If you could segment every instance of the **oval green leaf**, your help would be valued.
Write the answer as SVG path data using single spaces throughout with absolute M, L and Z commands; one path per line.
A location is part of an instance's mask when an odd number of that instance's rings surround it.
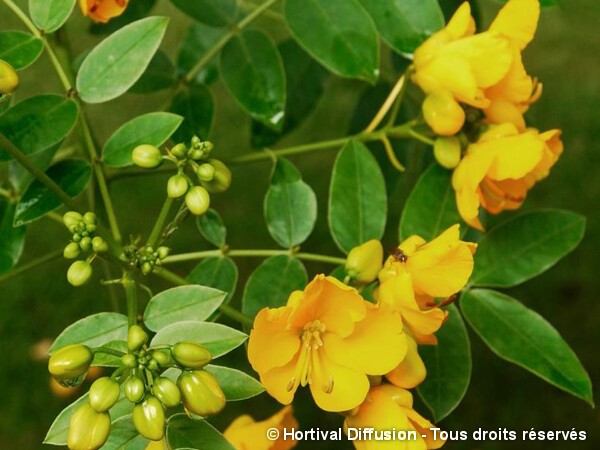
M 225 438 L 221 433 L 210 424 L 204 420 L 195 420 L 191 419 L 185 414 L 175 414 L 169 419 L 167 429 L 167 436 L 170 447 L 174 450 L 201 449 L 220 450 L 236 450 Z
M 284 9 L 285 19 L 292 36 L 316 59 L 331 71 L 339 76 L 363 79 L 375 84 L 379 74 L 379 40 L 377 30 L 370 16 L 357 0 L 286 0 Z
M 423 360 L 427 369 L 427 378 L 418 388 L 418 392 L 421 398 L 431 411 L 436 422 L 440 421 L 449 415 L 461 402 L 470 384 L 472 361 L 469 337 L 465 325 L 458 309 L 453 304 L 447 310 L 449 314 L 448 319 L 436 334 L 438 341 L 438 345 L 424 345 L 419 347 L 419 353 Z
M 197 218 L 196 223 L 199 231 L 206 240 L 215 246 L 219 248 L 225 245 L 227 236 L 227 230 L 218 212 L 211 208 L 203 215 Z
M 89 53 L 84 60 L 78 73 L 76 85 L 80 98 L 87 103 L 102 103 L 118 97 L 127 91 L 143 74 L 160 44 L 166 30 L 169 19 L 165 17 L 150 17 L 135 22 L 117 31 L 104 40 Z
M 25 227 L 14 227 L 13 225 L 15 210 L 15 205 L 2 200 L 0 200 L 0 274 L 7 272 L 15 266 L 21 257 L 24 248 L 25 236 Z
M 165 143 L 178 128 L 183 121 L 183 117 L 175 114 L 163 112 L 154 112 L 145 114 L 137 117 L 121 126 L 106 142 L 102 151 L 102 159 L 105 165 L 116 167 L 127 167 L 133 164 L 131 157 L 132 151 L 136 146 L 144 144 L 152 145 L 158 147 Z
M 181 44 L 177 59 L 177 72 L 179 76 L 185 76 L 198 62 L 202 60 L 213 47 L 227 32 L 227 28 L 215 28 L 199 23 L 193 23 L 189 28 Z M 214 55 L 204 66 L 204 68 L 194 77 L 193 81 L 198 84 L 209 84 L 215 81 L 218 75 L 218 65 Z
M 38 219 L 61 206 L 62 202 L 57 196 L 38 180 L 34 180 L 29 186 L 21 198 L 17 206 L 14 221 L 15 227 L 29 223 Z M 91 168 L 88 163 L 82 160 L 63 160 L 50 167 L 45 174 L 54 181 L 65 193 L 71 197 L 76 197 L 84 191 L 91 177 Z
M 112 421 L 110 435 L 106 443 L 102 446 L 102 450 L 144 450 L 148 445 L 150 441 L 142 437 L 134 426 L 131 413 Z
M 406 202 L 401 218 L 399 230 L 399 240 L 403 241 L 412 235 L 419 235 L 429 242 L 449 227 L 457 223 L 463 224 L 456 206 L 454 193 L 451 183 L 452 172 L 444 169 L 435 162 L 424 172 L 410 194 Z
M 0 32 L 0 59 L 7 62 L 16 70 L 20 70 L 29 66 L 35 62 L 41 54 L 43 50 L 43 45 L 42 41 L 31 34 L 26 32 L 9 30 Z
M 172 87 L 176 82 L 175 66 L 164 51 L 158 50 L 150 62 L 147 68 L 141 77 L 129 90 L 130 93 L 143 94 L 152 93 Z
M 304 242 L 309 236 L 314 228 L 317 217 L 317 201 L 316 196 L 311 187 L 302 180 L 301 174 L 292 163 L 284 159 L 277 159 L 271 179 L 271 183 L 264 200 L 264 212 L 269 232 L 275 241 L 284 248 L 291 248 Z
M 184 119 L 183 123 L 175 133 L 173 138 L 179 141 L 188 141 L 195 135 L 199 136 L 205 139 L 210 136 L 214 114 L 214 104 L 211 92 L 204 86 L 195 84 L 179 93 L 173 98 L 170 110 L 172 112 L 181 115 Z
M 225 300 L 226 293 L 209 287 L 194 285 L 188 286 L 181 286 L 166 290 L 153 297 L 148 304 L 144 314 L 144 323 L 151 330 L 155 332 L 175 323 L 185 321 L 202 321 L 210 317 Z
M 586 219 L 578 214 L 562 210 L 545 210 L 522 214 L 493 229 L 481 239 L 475 257 L 475 266 L 470 284 L 478 286 L 509 287 L 522 283 L 546 271 L 578 246 L 584 236 Z
M 127 317 L 121 314 L 104 312 L 92 315 L 78 321 L 66 328 L 55 340 L 49 350 L 49 354 L 53 353 L 57 350 L 67 345 L 74 344 L 82 344 L 91 347 L 96 347 L 101 346 L 113 341 L 124 341 L 127 339 L 128 327 Z
M 220 62 L 222 76 L 228 90 L 241 106 L 246 111 L 256 120 L 273 129 L 280 130 L 283 124 L 286 99 L 285 74 L 282 61 L 277 48 L 271 40 L 265 33 L 255 30 L 246 30 L 229 41 L 222 51 Z
M 359 142 L 352 140 L 338 154 L 333 170 L 330 191 L 328 218 L 329 225 L 334 241 L 343 252 L 347 253 L 354 247 L 372 239 L 381 239 L 385 229 L 387 214 L 387 197 L 384 178 L 379 165 L 367 147 Z
M 237 4 L 236 0 L 196 0 L 192 1 L 186 0 L 170 0 L 174 5 L 183 12 L 196 20 L 212 27 L 224 27 L 231 24 L 236 17 L 237 8 Z
M 55 31 L 61 27 L 67 20 L 71 14 L 77 0 L 29 0 L 29 9 L 31 17 L 35 25 L 42 31 L 47 34 Z
M 504 294 L 492 290 L 476 289 L 467 292 L 462 296 L 461 307 L 464 317 L 482 339 L 498 356 L 531 372 L 551 384 L 593 405 L 592 386 L 589 376 L 573 351 L 563 339 L 555 328 L 536 312 L 527 308 L 516 300 Z
M 187 281 L 191 284 L 196 284 L 211 287 L 227 293 L 226 298 L 223 304 L 228 304 L 231 300 L 236 290 L 238 279 L 238 270 L 236 264 L 231 258 L 224 256 L 208 257 L 202 261 L 188 274 Z M 215 321 L 220 315 L 218 310 L 209 317 L 208 321 Z

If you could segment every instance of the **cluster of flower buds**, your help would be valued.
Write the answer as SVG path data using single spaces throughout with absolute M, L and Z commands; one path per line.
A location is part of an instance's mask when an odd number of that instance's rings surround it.
M 91 276 L 92 272 L 91 262 L 98 253 L 103 253 L 108 251 L 108 245 L 104 239 L 100 236 L 95 235 L 97 227 L 97 219 L 94 213 L 88 212 L 83 215 L 77 212 L 69 211 L 63 217 L 63 222 L 72 235 L 71 241 L 65 248 L 63 252 L 63 256 L 68 259 L 76 259 L 83 253 L 88 253 L 87 259 L 83 260 L 75 261 L 70 267 L 67 273 L 67 278 L 70 284 L 74 286 L 80 286 L 87 282 Z
M 132 159 L 137 166 L 148 169 L 156 168 L 165 160 L 173 162 L 177 167 L 177 173 L 168 179 L 167 188 L 167 194 L 169 198 L 177 199 L 185 196 L 185 203 L 190 212 L 195 215 L 202 215 L 207 211 L 210 205 L 210 193 L 220 193 L 226 191 L 231 183 L 231 173 L 229 169 L 222 161 L 209 158 L 213 148 L 213 144 L 194 136 L 189 146 L 183 143 L 178 144 L 167 150 L 165 155 L 156 147 L 144 144 L 137 147 L 133 150 Z M 187 172 L 193 172 L 195 177 L 189 176 Z
M 130 267 L 140 270 L 145 275 L 152 273 L 155 267 L 161 265 L 163 260 L 169 255 L 170 249 L 165 246 L 159 246 L 156 250 L 151 246 L 147 245 L 139 249 L 136 245 L 131 244 L 124 248 L 124 257 L 128 260 Z
M 5 61 L 0 59 L 0 101 L 4 100 L 4 99 L 13 94 L 13 93 L 18 87 L 20 83 L 19 77 L 16 71 L 10 64 Z

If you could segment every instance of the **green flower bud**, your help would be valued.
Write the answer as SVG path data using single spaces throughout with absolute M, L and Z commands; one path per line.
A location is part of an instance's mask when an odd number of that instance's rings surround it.
M 105 240 L 101 237 L 100 236 L 96 236 L 91 240 L 93 250 L 98 253 L 103 253 L 108 251 L 108 245 Z
M 193 149 L 200 149 L 201 147 L 202 142 L 200 138 L 197 136 L 193 136 L 191 140 L 191 145 Z
M 190 158 L 196 161 L 200 160 L 205 157 L 205 152 L 201 149 L 193 149 L 190 153 Z
M 188 181 L 186 177 L 180 173 L 169 178 L 167 186 L 167 191 L 168 197 L 173 198 L 179 198 L 186 194 L 188 190 Z
M 68 259 L 73 259 L 77 258 L 80 254 L 80 245 L 74 242 L 71 242 L 65 247 L 63 252 L 63 256 Z
M 443 167 L 449 169 L 453 169 L 459 165 L 462 151 L 460 142 L 458 138 L 453 136 L 451 137 L 441 137 L 436 139 L 434 145 L 434 155 L 438 163 Z
M 83 237 L 79 243 L 79 245 L 82 250 L 87 252 L 87 251 L 91 250 L 92 246 L 92 241 L 90 237 Z
M 141 379 L 136 376 L 130 376 L 123 385 L 123 389 L 125 397 L 132 403 L 137 403 L 141 401 L 144 397 L 145 393 L 145 384 Z
M 126 354 L 121 357 L 122 364 L 126 367 L 133 368 L 137 367 L 138 364 L 137 359 L 134 354 Z
M 217 414 L 225 407 L 226 401 L 225 395 L 221 389 L 217 380 L 213 375 L 204 370 L 197 370 L 193 371 L 184 371 L 180 376 L 177 383 L 180 389 L 184 406 L 190 412 L 204 417 Z
M 96 450 L 101 448 L 105 443 L 109 437 L 111 425 L 111 420 L 109 414 L 105 412 L 101 413 L 96 411 L 89 403 L 85 403 L 76 410 L 71 417 L 68 438 L 68 448 L 71 450 Z
M 171 354 L 173 358 L 177 363 L 185 368 L 192 369 L 201 369 L 212 361 L 212 357 L 211 353 L 206 348 L 199 344 L 191 342 L 179 342 L 171 349 Z
M 165 377 L 158 377 L 154 382 L 152 390 L 153 394 L 168 408 L 177 406 L 181 401 L 181 394 L 178 387 L 174 382 L 169 379 Z
M 209 163 L 204 163 L 197 168 L 196 171 L 198 178 L 201 182 L 210 182 L 214 179 L 216 171 L 213 165 Z
M 63 222 L 69 231 L 73 232 L 72 230 L 76 228 L 83 219 L 83 217 L 80 213 L 72 211 L 68 211 L 70 212 L 65 213 L 63 217 Z
M 94 233 L 96 231 L 97 227 L 97 225 L 95 224 L 86 224 L 86 228 L 89 233 Z
M 232 176 L 231 172 L 227 166 L 222 162 L 216 159 L 212 159 L 208 161 L 214 168 L 215 170 L 213 179 L 209 182 L 202 182 L 202 184 L 209 192 L 214 193 L 220 193 L 225 191 L 229 188 L 231 184 Z
M 195 186 L 186 194 L 185 201 L 186 205 L 192 214 L 199 216 L 205 213 L 209 209 L 210 203 L 210 196 L 207 190 L 200 186 Z
M 103 377 L 96 380 L 91 386 L 89 390 L 89 402 L 93 409 L 100 413 L 106 412 L 115 405 L 119 398 L 120 394 L 120 384 L 109 377 Z
M 129 328 L 128 335 L 128 348 L 131 352 L 135 352 L 144 346 L 148 341 L 149 336 L 141 326 L 137 325 L 134 325 Z
M 51 375 L 62 384 L 68 386 L 76 386 L 83 382 L 91 364 L 93 359 L 93 353 L 89 347 L 78 344 L 72 344 L 61 348 L 52 354 L 49 360 L 48 369 Z
M 146 262 L 142 264 L 141 270 L 144 275 L 149 275 L 153 270 L 153 265 L 148 262 Z
M 92 268 L 90 263 L 86 261 L 75 261 L 69 268 L 67 274 L 67 279 L 70 284 L 76 287 L 80 286 L 84 284 L 88 281 L 92 274 Z
M 172 365 L 173 361 L 168 350 L 159 350 L 153 352 L 152 357 L 158 363 L 159 367 L 167 367 Z
M 91 212 L 86 212 L 83 217 L 83 219 L 86 225 L 96 225 L 97 221 L 97 217 L 95 213 Z
M 163 246 L 162 246 L 157 249 L 157 255 L 160 260 L 164 259 L 168 256 L 170 252 L 170 248 Z
M 135 427 L 140 434 L 147 439 L 154 441 L 159 441 L 164 437 L 165 429 L 165 416 L 163 406 L 157 398 L 150 396 L 148 396 L 144 402 L 135 406 L 133 410 L 133 422 Z
M 158 363 L 155 359 L 151 358 L 148 362 L 147 364 L 147 368 L 151 371 L 157 371 L 159 367 Z
M 11 95 L 18 87 L 20 83 L 20 80 L 18 75 L 14 68 L 4 60 L 0 60 L 0 95 Z
M 162 155 L 160 151 L 157 147 L 150 145 L 145 144 L 137 146 L 133 151 L 132 154 L 132 160 L 134 164 L 142 168 L 151 169 L 155 168 L 161 165 L 163 160 Z
M 188 151 L 188 149 L 186 145 L 182 143 L 178 143 L 180 144 L 175 145 L 170 151 L 172 155 L 176 157 L 177 159 L 182 160 L 186 158 Z
M 350 251 L 346 260 L 345 267 L 347 274 L 360 283 L 367 284 L 375 280 L 383 265 L 383 248 L 380 241 L 373 239 L 359 246 L 355 247 Z
M 74 242 L 79 243 L 81 241 L 82 237 L 80 234 L 76 233 L 74 235 L 73 233 L 72 239 Z

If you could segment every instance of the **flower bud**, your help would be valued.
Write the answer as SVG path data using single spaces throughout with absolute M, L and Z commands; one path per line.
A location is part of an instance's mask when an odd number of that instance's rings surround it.
M 83 217 L 83 221 L 87 224 L 85 225 L 96 225 L 97 221 L 97 217 L 95 213 L 91 212 L 86 212 Z
M 425 120 L 435 133 L 439 135 L 448 136 L 456 134 L 463 126 L 465 119 L 465 112 L 449 91 L 436 91 L 429 94 L 426 98 L 422 106 L 422 110 L 424 115 Z
M 71 450 L 96 450 L 102 447 L 109 437 L 111 425 L 111 420 L 109 414 L 105 412 L 101 413 L 96 411 L 89 403 L 85 403 L 76 410 L 71 417 L 68 438 L 68 448 Z
M 147 439 L 154 441 L 159 441 L 164 437 L 165 427 L 165 416 L 163 406 L 157 398 L 149 396 L 144 402 L 135 406 L 133 410 L 133 422 L 135 427 L 140 434 Z
M 161 165 L 163 160 L 162 155 L 160 151 L 157 147 L 150 145 L 144 144 L 138 146 L 133 150 L 132 155 L 132 159 L 133 163 L 139 167 L 148 169 L 152 169 L 157 167 Z
M 200 186 L 195 186 L 186 194 L 185 201 L 186 205 L 191 213 L 197 216 L 203 215 L 209 209 L 210 203 L 210 196 L 207 190 Z
M 169 178 L 167 186 L 167 191 L 168 197 L 175 199 L 181 197 L 187 193 L 188 189 L 188 181 L 186 177 L 180 173 Z
M 86 236 L 87 237 L 83 237 L 79 243 L 79 245 L 82 250 L 87 252 L 87 251 L 91 250 L 92 246 L 92 242 L 91 238 Z
M 11 65 L 4 61 L 0 59 L 0 95 L 11 95 L 18 87 L 20 83 L 19 77 L 16 71 Z
M 72 211 L 68 211 L 70 212 L 65 213 L 63 217 L 63 222 L 69 231 L 73 232 L 74 228 L 78 226 L 81 221 L 83 220 L 83 216 L 80 213 Z
M 214 179 L 216 170 L 212 164 L 208 163 L 204 163 L 199 166 L 196 170 L 196 175 L 197 173 L 198 179 L 202 182 L 210 182 Z
M 132 403 L 136 403 L 140 402 L 143 398 L 145 394 L 145 384 L 141 379 L 136 376 L 132 375 L 127 379 L 123 385 L 123 389 L 125 397 Z
M 434 155 L 438 163 L 443 167 L 447 169 L 453 169 L 458 166 L 461 158 L 461 145 L 459 139 L 453 136 L 448 137 L 440 137 L 435 140 L 434 147 Z
M 154 382 L 152 390 L 153 394 L 168 408 L 177 406 L 181 401 L 181 394 L 178 387 L 174 382 L 169 379 L 165 377 L 158 377 Z
M 171 349 L 171 354 L 173 358 L 177 363 L 185 368 L 192 369 L 201 369 L 211 362 L 212 358 L 211 354 L 206 348 L 199 344 L 191 342 L 179 342 Z
M 170 248 L 165 246 L 162 246 L 157 249 L 157 254 L 159 259 L 164 259 L 168 256 L 170 252 Z
M 189 157 L 194 160 L 196 161 L 200 160 L 205 157 L 205 152 L 201 149 L 192 149 L 189 154 Z
M 73 259 L 77 258 L 80 254 L 81 253 L 79 244 L 74 242 L 71 242 L 65 247 L 63 252 L 63 256 L 68 259 Z
M 348 255 L 345 266 L 347 274 L 359 283 L 366 284 L 370 283 L 375 280 L 383 265 L 383 248 L 381 242 L 377 240 L 371 240 L 361 245 L 353 248 Z
M 193 371 L 184 371 L 180 376 L 177 383 L 180 389 L 184 406 L 190 412 L 204 417 L 217 414 L 225 407 L 226 401 L 225 395 L 221 389 L 217 380 L 213 375 L 204 370 L 197 370 Z
M 191 140 L 191 145 L 193 149 L 200 149 L 201 147 L 202 142 L 200 138 L 197 136 L 193 136 Z
M 99 236 L 95 236 L 91 241 L 93 250 L 98 253 L 103 253 L 108 251 L 108 245 L 104 240 L 103 238 Z
M 119 398 L 120 394 L 120 384 L 109 377 L 103 377 L 96 380 L 91 386 L 89 390 L 89 402 L 93 409 L 100 413 L 106 412 L 115 405 Z
M 163 351 L 164 350 L 157 350 L 152 353 L 152 358 L 157 361 L 158 365 L 163 368 L 169 366 L 173 364 L 173 361 L 170 355 L 167 350 Z
M 209 192 L 214 193 L 220 193 L 225 191 L 229 188 L 231 184 L 232 176 L 231 172 L 225 164 L 219 160 L 212 159 L 208 162 L 215 168 L 214 176 L 212 180 L 208 182 L 202 182 L 202 184 Z
M 137 325 L 134 325 L 129 328 L 128 333 L 128 349 L 132 352 L 138 351 L 141 347 L 147 343 L 149 336 L 141 326 Z
M 67 274 L 67 279 L 70 284 L 76 287 L 80 286 L 84 284 L 88 281 L 92 274 L 92 268 L 90 263 L 82 260 L 74 262 L 69 268 Z
M 143 274 L 144 275 L 148 275 L 153 272 L 153 267 L 151 263 L 147 262 L 146 262 L 142 264 L 141 270 Z
M 186 158 L 188 151 L 188 149 L 186 145 L 182 143 L 179 143 L 174 146 L 170 151 L 172 155 L 176 157 L 177 159 L 182 160 Z
M 61 348 L 52 354 L 49 360 L 48 369 L 51 375 L 58 381 L 67 386 L 76 386 L 83 382 L 91 364 L 93 359 L 93 353 L 89 347 L 78 344 L 72 344 Z
M 126 354 L 121 357 L 122 364 L 126 367 L 133 368 L 137 367 L 138 364 L 137 359 L 134 354 Z

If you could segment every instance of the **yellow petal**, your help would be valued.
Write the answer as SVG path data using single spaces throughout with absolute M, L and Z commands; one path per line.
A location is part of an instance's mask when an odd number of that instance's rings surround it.
M 426 368 L 418 352 L 418 348 L 417 344 L 413 338 L 407 335 L 407 351 L 406 356 L 402 362 L 392 371 L 386 374 L 386 378 L 394 385 L 407 389 L 411 389 L 416 387 L 424 381 L 426 377 Z
M 291 403 L 299 384 L 299 380 L 295 380 L 296 368 L 299 357 L 297 354 L 289 363 L 284 366 L 275 368 L 263 373 L 259 373 L 261 382 L 269 394 L 282 404 L 286 405 Z
M 495 31 L 510 39 L 513 44 L 521 50 L 525 48 L 533 38 L 536 30 L 540 12 L 539 0 L 509 0 L 506 4 L 500 11 L 490 27 L 490 31 Z
M 544 147 L 544 143 L 535 132 L 526 132 L 517 136 L 507 137 L 483 143 L 473 144 L 473 146 L 480 146 L 482 151 L 494 155 L 494 160 L 487 173 L 487 176 L 494 180 L 515 179 L 522 178 L 534 169 L 542 159 Z
M 471 10 L 469 2 L 464 1 L 456 11 L 448 22 L 445 28 L 446 32 L 454 39 L 458 39 L 472 33 L 473 31 L 473 19 L 471 15 Z
M 128 0 L 79 0 L 79 6 L 84 16 L 88 16 L 95 21 L 105 23 L 109 21 L 110 19 L 121 15 L 125 10 L 128 4 Z
M 438 439 L 433 439 L 433 433 L 430 428 L 436 428 L 432 423 L 421 416 L 415 411 L 412 409 L 405 408 L 405 412 L 407 415 L 410 422 L 415 428 L 418 432 L 418 436 L 426 436 L 424 439 L 427 449 L 436 449 L 440 448 L 444 445 L 445 441 L 439 437 L 439 431 L 437 435 Z
M 239 417 L 233 421 L 223 434 L 228 441 L 238 450 L 289 450 L 295 446 L 296 442 L 290 439 L 284 440 L 282 436 L 276 441 L 272 441 L 267 438 L 267 430 L 271 428 L 276 428 L 281 432 L 285 429 L 294 428 L 298 428 L 298 424 L 293 415 L 293 411 L 292 406 L 288 405 L 269 418 L 263 421 L 257 422 L 249 415 L 244 415 Z

